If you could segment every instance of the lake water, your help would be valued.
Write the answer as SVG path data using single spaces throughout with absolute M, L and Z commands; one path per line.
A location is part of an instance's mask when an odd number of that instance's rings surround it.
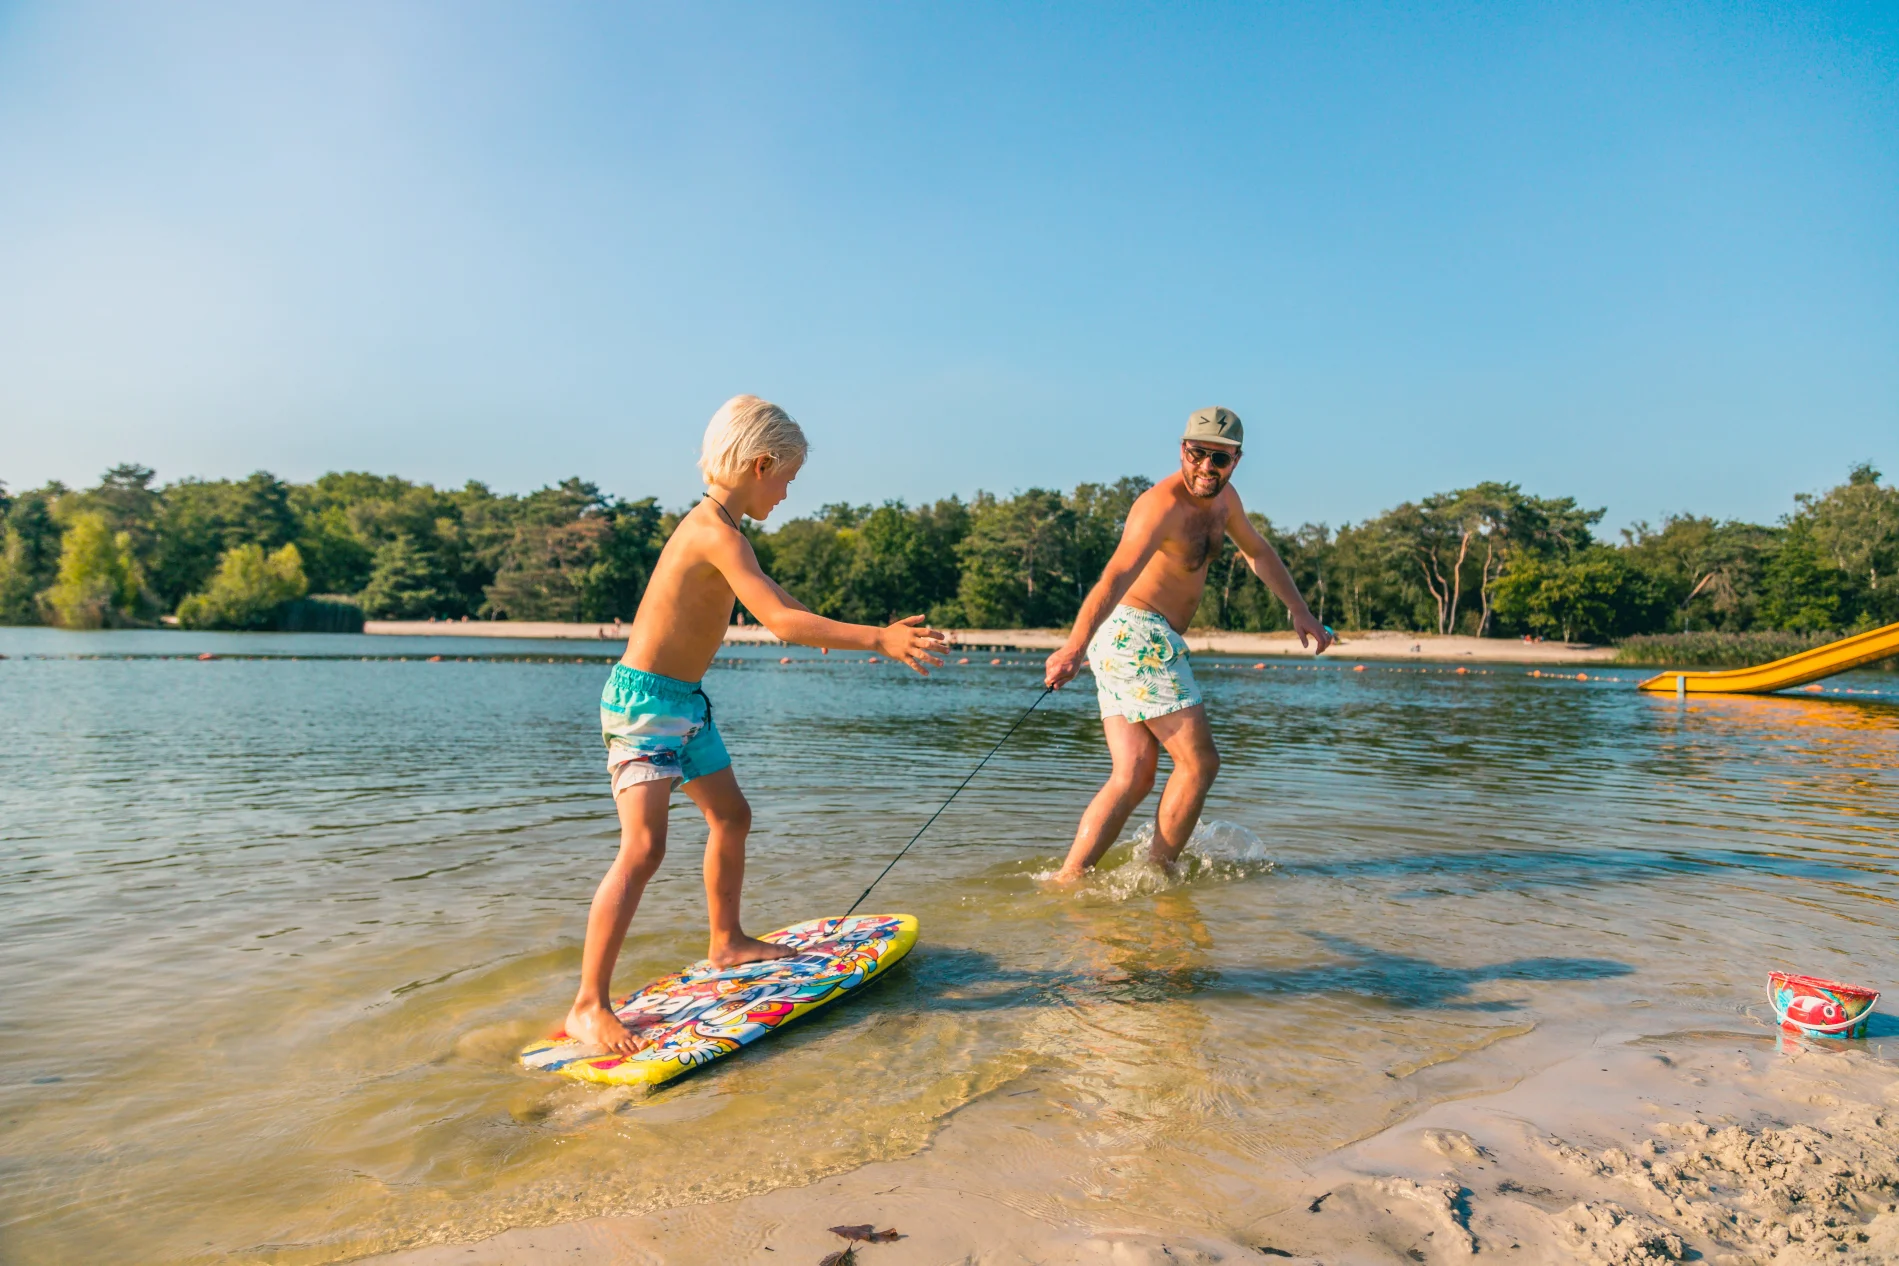
M 881 887 L 868 908 L 916 913 L 924 931 L 912 957 L 865 993 L 651 1096 L 523 1073 L 513 1052 L 560 1018 L 571 995 L 587 901 L 616 844 L 594 711 L 610 647 L 429 639 L 0 631 L 0 1260 L 315 1263 L 528 1224 L 734 1197 L 913 1152 L 959 1107 L 1026 1077 L 1097 1172 L 1090 1200 L 1214 1224 L 1244 1212 L 1247 1167 L 1317 1156 L 1442 1097 L 1483 1088 L 1485 1051 L 1587 1042 L 1606 1032 L 1759 1026 L 1765 972 L 1780 965 L 1885 986 L 1899 981 L 1899 685 L 1889 673 L 1836 679 L 1828 696 L 1666 699 L 1637 694 L 1629 670 L 1561 680 L 1505 669 L 1198 662 L 1225 762 L 1197 858 L 1176 882 L 1122 864 L 1067 895 L 1042 886 L 1107 764 L 1087 680 L 1046 703 Z M 755 932 L 842 910 L 1040 689 L 1037 656 L 948 668 L 928 681 L 862 657 L 744 650 L 720 662 L 705 682 L 757 817 L 745 901 Z M 617 978 L 627 988 L 704 952 L 699 819 L 680 796 L 671 853 L 636 920 Z

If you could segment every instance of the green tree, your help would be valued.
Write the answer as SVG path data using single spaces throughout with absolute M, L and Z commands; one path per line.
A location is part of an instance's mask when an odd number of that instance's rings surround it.
M 1471 543 L 1477 534 L 1481 519 L 1454 494 L 1435 494 L 1416 503 L 1406 502 L 1380 517 L 1392 538 L 1400 543 L 1432 603 L 1431 629 L 1441 635 L 1454 631 Z
M 445 512 L 434 521 L 435 553 L 459 609 L 454 614 L 478 612 L 485 602 L 487 586 L 494 582 L 523 515 L 523 498 L 497 495 L 479 481 L 471 481 L 447 497 Z
M 850 600 L 848 580 L 855 561 L 856 535 L 852 529 L 840 526 L 834 518 L 802 518 L 789 521 L 769 536 L 769 572 L 792 596 L 815 612 L 828 618 L 842 618 Z
M 584 621 L 630 620 L 635 614 L 663 543 L 660 533 L 661 514 L 656 499 L 648 497 L 635 502 L 613 501 L 606 506 L 601 516 L 610 529 L 597 544 L 595 555 L 581 582 L 579 618 Z
M 1768 555 L 1761 579 L 1759 618 L 1767 627 L 1800 632 L 1824 632 L 1840 628 L 1845 622 L 1850 576 L 1828 560 L 1815 537 L 1810 521 L 1796 519 L 1781 536 L 1776 548 Z
M 56 582 L 61 551 L 61 531 L 50 506 L 60 490 L 56 484 L 48 488 L 28 491 L 11 498 L 0 535 L 0 624 L 26 625 L 42 623 L 46 613 L 39 596 Z
M 948 627 L 961 626 L 965 621 L 957 601 L 961 572 L 959 546 L 968 533 L 971 517 L 968 505 L 956 496 L 916 508 L 914 513 L 920 538 L 918 557 L 917 597 L 930 621 Z
M 1430 617 L 1418 614 L 1429 609 L 1429 601 L 1412 565 L 1405 542 L 1392 532 L 1382 516 L 1360 524 L 1345 524 L 1332 536 L 1325 558 L 1329 585 L 1342 627 L 1353 629 L 1391 628 L 1421 631 Z
M 337 594 L 353 594 L 365 589 L 374 568 L 375 546 L 358 535 L 345 506 L 330 504 L 299 512 L 296 542 L 304 561 L 313 592 Z
M 1899 620 L 1899 490 L 1880 485 L 1880 472 L 1867 462 L 1853 467 L 1846 482 L 1817 497 L 1798 494 L 1795 521 L 1809 533 L 1813 549 L 1847 578 L 1841 595 L 1852 603 L 1841 624 L 1879 624 Z
M 274 627 L 279 609 L 309 591 L 299 551 L 294 544 L 286 544 L 268 555 L 260 544 L 246 543 L 225 551 L 206 591 L 188 596 L 180 605 L 177 613 L 181 626 L 194 629 L 259 630 Z
M 425 557 L 428 582 L 408 594 L 433 589 L 432 608 L 418 614 L 460 615 L 470 612 L 481 602 L 483 586 L 493 579 L 495 559 L 474 556 L 461 522 L 462 508 L 457 496 L 397 477 L 358 472 L 331 472 L 312 483 L 293 489 L 290 500 L 313 586 L 319 592 L 368 595 L 380 551 L 405 536 L 409 544 L 391 558 L 418 551 Z M 512 522 L 492 546 L 496 555 L 512 531 Z M 374 601 L 388 601 L 389 592 L 386 578 Z
M 891 501 L 867 513 L 847 532 L 851 535 L 850 563 L 842 578 L 844 595 L 841 605 L 843 618 L 869 623 L 882 624 L 913 614 L 923 614 L 954 593 L 931 583 L 941 572 L 930 552 L 942 546 L 932 541 L 921 519 L 899 501 Z
M 957 548 L 962 565 L 957 601 L 966 619 L 974 627 L 1050 627 L 1071 620 L 1094 576 L 1085 577 L 1075 565 L 1076 513 L 1056 491 L 1032 488 L 1005 501 L 980 493 L 972 504 L 969 531 Z
M 57 623 L 66 628 L 89 629 L 120 626 L 131 622 L 142 592 L 141 578 L 128 532 L 113 533 L 104 515 L 93 511 L 72 515 L 64 534 L 56 581 L 45 597 Z
M 156 538 L 151 566 L 152 587 L 162 607 L 172 608 L 187 595 L 203 591 L 226 553 L 239 545 L 254 544 L 269 552 L 300 538 L 300 525 L 290 502 L 292 487 L 267 472 L 259 471 L 241 480 L 180 480 L 161 490 L 162 506 L 156 517 Z
M 159 522 L 163 507 L 162 494 L 151 485 L 156 473 L 147 466 L 127 463 L 114 466 L 105 472 L 97 486 L 61 499 L 60 508 L 62 514 L 96 513 L 102 516 L 114 537 L 125 533 L 134 557 L 148 574 L 159 539 Z
M 1592 528 L 1605 512 L 1584 510 L 1570 498 L 1548 499 L 1524 495 L 1518 485 L 1490 480 L 1468 488 L 1435 494 L 1417 503 L 1405 503 L 1381 516 L 1376 525 L 1384 538 L 1408 559 L 1429 602 L 1429 626 L 1441 635 L 1457 631 L 1466 600 L 1474 596 L 1478 604 L 1471 631 L 1481 636 L 1490 632 L 1495 586 L 1515 558 L 1562 559 L 1592 547 Z
M 502 618 L 522 620 L 578 621 L 581 617 L 582 594 L 586 575 L 595 563 L 602 540 L 612 534 L 608 522 L 596 517 L 562 524 L 532 523 L 520 526 L 493 583 L 487 587 L 485 613 Z
M 1746 631 L 1754 624 L 1765 561 L 1775 548 L 1780 533 L 1774 528 L 1682 514 L 1666 516 L 1659 531 L 1643 520 L 1624 530 L 1624 558 L 1647 577 L 1667 606 L 1656 627 L 1682 631 L 1697 629 L 1728 632 Z
M 604 499 L 594 485 L 573 479 L 528 496 L 492 581 L 485 587 L 483 613 L 517 619 L 592 621 L 632 617 L 658 555 L 661 514 L 653 498 L 631 503 Z
M 441 571 L 434 557 L 409 534 L 400 533 L 375 550 L 370 580 L 360 596 L 360 604 L 368 617 L 381 619 L 410 619 L 442 614 L 449 592 L 444 586 Z
M 1639 574 L 1633 571 L 1614 548 L 1598 545 L 1565 558 L 1538 558 L 1524 554 L 1510 564 L 1496 586 L 1498 613 L 1523 628 L 1567 641 L 1604 641 L 1643 629 L 1652 618 L 1654 604 Z

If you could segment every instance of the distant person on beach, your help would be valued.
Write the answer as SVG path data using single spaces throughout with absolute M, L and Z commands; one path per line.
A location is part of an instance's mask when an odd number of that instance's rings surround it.
M 605 685 L 600 705 L 607 764 L 621 829 L 618 855 L 596 891 L 589 913 L 578 994 L 564 1024 L 567 1035 L 626 1054 L 640 1045 L 611 1010 L 610 976 L 644 888 L 664 857 L 671 790 L 677 781 L 709 822 L 704 875 L 710 918 L 709 959 L 718 967 L 789 956 L 790 950 L 746 935 L 740 922 L 740 894 L 751 811 L 734 775 L 701 682 L 732 621 L 735 599 L 782 641 L 818 647 L 874 651 L 926 675 L 945 641 L 917 615 L 880 629 L 817 617 L 764 574 L 739 521 L 746 516 L 762 521 L 784 499 L 808 452 L 802 429 L 779 406 L 745 394 L 727 401 L 712 418 L 704 435 L 700 465 L 708 495 L 681 520 L 660 554 L 634 620 L 626 651 Z
M 1088 806 L 1057 880 L 1078 880 L 1117 839 L 1131 813 L 1151 791 L 1163 747 L 1174 763 L 1159 804 L 1150 860 L 1169 867 L 1177 860 L 1197 822 L 1219 764 L 1183 637 L 1204 591 L 1208 568 L 1229 535 L 1256 574 L 1287 607 L 1302 647 L 1316 641 L 1315 654 L 1324 652 L 1335 638 L 1311 612 L 1275 550 L 1248 518 L 1230 481 L 1242 454 L 1243 428 L 1237 413 L 1214 406 L 1190 414 L 1180 447 L 1180 469 L 1140 496 L 1131 507 L 1118 547 L 1080 609 L 1070 638 L 1046 660 L 1046 684 L 1057 688 L 1076 677 L 1085 657 L 1095 677 L 1100 711 L 1112 762 L 1112 775 Z

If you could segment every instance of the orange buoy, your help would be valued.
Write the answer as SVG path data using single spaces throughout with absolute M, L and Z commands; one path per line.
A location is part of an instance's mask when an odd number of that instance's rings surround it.
M 788 664 L 791 662 L 791 658 L 787 656 L 783 656 L 777 661 L 781 664 Z
M 969 657 L 961 657 L 956 662 L 960 665 L 966 665 L 970 663 Z
M 1818 693 L 1823 691 L 1823 687 L 1816 683 L 1803 687 L 1803 692 Z
M 1354 665 L 1353 672 L 1362 672 L 1366 671 L 1366 666 L 1362 664 Z
M 1454 670 L 1455 674 L 1460 675 L 1467 674 L 1469 670 L 1466 667 L 1460 666 Z
M 869 664 L 875 664 L 881 662 L 877 656 L 870 656 L 867 661 Z
M 435 663 L 442 662 L 442 656 L 438 655 L 430 656 L 427 662 Z
M 213 660 L 217 657 L 209 652 L 199 653 L 197 657 L 199 661 L 209 661 Z
M 1257 662 L 1252 666 L 1256 670 L 1262 670 L 1267 666 L 1262 662 Z
M 1580 681 L 1586 681 L 1589 679 L 1586 673 L 1578 673 L 1575 678 Z

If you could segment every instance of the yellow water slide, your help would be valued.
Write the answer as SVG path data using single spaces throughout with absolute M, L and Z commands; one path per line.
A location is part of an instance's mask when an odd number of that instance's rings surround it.
M 1679 693 L 1765 693 L 1791 688 L 1899 654 L 1899 623 L 1895 623 L 1758 666 L 1724 671 L 1666 672 L 1640 682 L 1640 690 Z

